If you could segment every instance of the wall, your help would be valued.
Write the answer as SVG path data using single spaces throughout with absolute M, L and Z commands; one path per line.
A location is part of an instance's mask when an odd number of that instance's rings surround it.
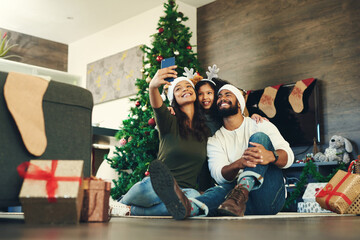
M 9 44 L 18 44 L 10 50 L 7 55 L 14 55 L 21 56 L 21 58 L 15 57 L 9 59 L 9 60 L 33 65 L 57 70 L 62 71 L 67 71 L 68 63 L 68 45 L 48 40 L 9 30 L 0 28 L 0 32 L 2 33 L 1 38 L 5 32 L 10 40 Z
M 300 1 L 290 0 L 259 0 L 255 1 L 247 0 L 218 0 L 197 9 L 197 29 L 199 61 L 204 69 L 209 65 L 216 63 L 220 69 L 219 76 L 245 89 L 261 89 L 266 87 L 283 83 L 290 83 L 311 77 L 319 79 L 321 98 L 324 148 L 328 146 L 328 142 L 331 136 L 337 134 L 349 138 L 355 147 L 354 155 L 359 153 L 360 139 L 359 121 L 360 117 L 360 86 L 359 82 L 360 74 L 360 1 L 352 0 L 337 1 L 319 0 L 306 0 Z
M 151 40 L 150 35 L 155 33 L 160 16 L 165 15 L 163 5 L 141 14 L 134 17 L 88 37 L 73 43 L 69 45 L 69 73 L 82 76 L 83 81 L 82 86 L 86 87 L 86 72 L 87 64 L 103 58 L 142 44 L 151 45 Z M 122 124 L 122 120 L 127 119 L 131 105 L 129 98 L 125 98 L 99 104 L 94 106 L 93 115 L 93 124 L 100 123 L 100 127 L 117 128 Z M 196 8 L 180 2 L 176 3 L 180 6 L 178 10 L 184 13 L 190 19 L 183 24 L 190 27 L 193 33 L 193 37 L 190 44 L 196 44 Z

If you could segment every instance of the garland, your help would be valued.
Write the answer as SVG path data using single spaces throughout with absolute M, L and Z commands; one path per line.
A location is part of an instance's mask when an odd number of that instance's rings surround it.
M 327 176 L 322 175 L 316 170 L 316 166 L 314 162 L 312 161 L 308 161 L 305 165 L 302 172 L 300 176 L 299 182 L 296 183 L 296 188 L 290 193 L 289 194 L 286 200 L 284 205 L 283 210 L 285 210 L 289 209 L 290 205 L 294 203 L 296 203 L 296 199 L 302 194 L 305 188 L 305 185 L 309 183 L 308 182 L 309 177 L 311 177 L 319 182 L 329 182 L 330 180 L 335 174 L 338 170 L 345 170 L 346 168 L 344 163 L 340 163 L 337 168 L 333 169 L 332 173 Z

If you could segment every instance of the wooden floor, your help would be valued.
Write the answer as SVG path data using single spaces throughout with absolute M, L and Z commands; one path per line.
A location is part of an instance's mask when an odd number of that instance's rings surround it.
M 25 224 L 22 215 L 8 215 L 0 214 L 0 239 L 49 239 L 53 240 L 62 239 L 99 239 L 154 240 L 170 239 L 175 240 L 201 239 L 208 240 L 236 240 L 240 239 L 253 240 L 261 239 L 268 240 L 290 239 L 289 240 L 304 239 L 328 240 L 331 239 L 360 239 L 360 216 L 351 216 L 341 215 L 314 217 L 291 217 L 263 218 L 259 217 L 255 218 L 246 218 L 204 219 L 192 219 L 181 221 L 176 221 L 172 219 L 163 219 L 123 218 L 119 217 L 111 219 L 109 223 L 81 223 L 77 225 L 37 225 Z

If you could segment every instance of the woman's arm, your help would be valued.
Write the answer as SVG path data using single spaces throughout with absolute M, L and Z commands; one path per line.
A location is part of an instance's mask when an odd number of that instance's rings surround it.
M 174 69 L 178 66 L 169 66 L 171 67 L 160 69 L 158 70 L 154 77 L 151 81 L 149 87 L 149 91 L 150 103 L 153 108 L 159 108 L 162 106 L 163 102 L 161 95 L 158 89 L 160 86 L 165 84 L 170 85 L 171 83 L 165 80 L 166 78 L 170 77 L 175 78 L 177 77 L 177 73 Z

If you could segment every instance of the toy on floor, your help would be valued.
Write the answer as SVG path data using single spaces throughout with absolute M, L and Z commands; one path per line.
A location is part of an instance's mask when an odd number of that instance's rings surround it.
M 320 152 L 315 155 L 314 158 L 315 161 L 334 161 L 343 162 L 346 164 L 350 162 L 350 158 L 349 153 L 351 153 L 353 148 L 351 142 L 342 136 L 335 135 L 333 136 L 332 136 L 329 142 L 329 147 L 325 149 L 325 152 L 323 153 Z

